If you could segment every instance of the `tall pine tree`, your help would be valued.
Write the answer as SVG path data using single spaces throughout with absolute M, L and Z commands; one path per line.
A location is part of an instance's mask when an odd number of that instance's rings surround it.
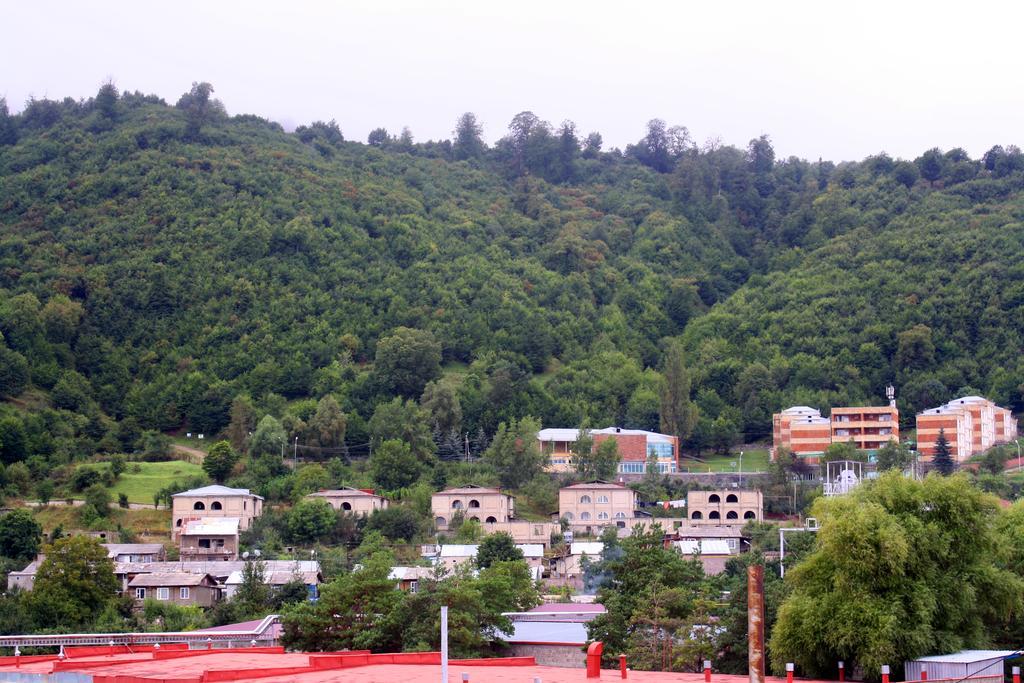
M 936 443 L 932 461 L 935 468 L 938 472 L 944 476 L 952 474 L 956 467 L 952 458 L 950 446 L 945 434 L 944 429 L 940 428 Z

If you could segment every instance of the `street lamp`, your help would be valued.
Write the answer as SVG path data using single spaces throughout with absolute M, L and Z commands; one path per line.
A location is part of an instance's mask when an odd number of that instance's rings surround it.
M 741 489 L 743 487 L 742 478 L 742 461 L 744 452 L 741 450 L 739 454 L 739 485 Z

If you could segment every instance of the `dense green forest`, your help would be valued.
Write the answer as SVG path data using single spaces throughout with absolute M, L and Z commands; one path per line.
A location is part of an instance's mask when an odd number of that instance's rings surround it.
M 693 143 L 685 128 L 652 120 L 634 145 L 605 151 L 599 133 L 579 134 L 570 121 L 554 127 L 528 111 L 515 116 L 504 138 L 488 147 L 472 113 L 458 119 L 451 140 L 415 142 L 410 132 L 373 131 L 366 144 L 346 140 L 338 123 L 319 121 L 286 133 L 279 125 L 251 115 L 229 116 L 207 84 L 197 84 L 175 104 L 106 85 L 88 101 L 32 100 L 16 115 L 0 100 L 0 391 L 0 457 L 6 465 L 27 459 L 37 477 L 50 464 L 143 447 L 147 435 L 184 428 L 211 434 L 234 431 L 238 447 L 265 414 L 280 419 L 291 441 L 365 453 L 374 420 L 400 419 L 402 411 L 424 411 L 435 438 L 423 450 L 457 454 L 466 437 L 480 451 L 502 423 L 530 416 L 547 425 L 608 424 L 655 430 L 664 424 L 664 356 L 674 341 L 681 341 L 697 417 L 685 435 L 691 450 L 765 438 L 772 412 L 793 402 L 819 406 L 881 400 L 884 384 L 895 383 L 904 418 L 970 388 L 1018 411 L 1024 409 L 1024 258 L 1024 154 L 1015 147 L 994 147 L 979 161 L 956 149 L 901 162 L 882 153 L 855 164 L 778 158 L 767 136 L 744 147 Z M 318 400 L 330 394 L 343 411 L 340 430 L 316 433 Z

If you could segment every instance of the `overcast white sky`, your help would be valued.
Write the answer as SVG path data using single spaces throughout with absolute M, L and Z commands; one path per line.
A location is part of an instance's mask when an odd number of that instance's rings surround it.
M 408 124 L 417 140 L 448 138 L 459 113 L 475 111 L 490 142 L 500 138 L 515 113 L 528 109 L 554 124 L 572 118 L 581 133 L 600 131 L 608 148 L 640 139 L 649 118 L 687 126 L 698 142 L 714 136 L 738 146 L 765 132 L 773 138 L 777 156 L 855 160 L 881 150 L 911 159 L 930 147 L 963 147 L 976 157 L 994 144 L 1024 144 L 1024 2 L 787 1 L 617 2 L 396 1 L 356 2 L 267 1 L 73 2 L 6 2 L 0 40 L 0 92 L 17 111 L 28 97 L 89 97 L 109 77 L 121 88 L 159 94 L 172 103 L 197 79 L 211 82 L 230 113 L 255 113 L 291 125 L 336 118 L 347 139 L 363 139 L 377 125 L 396 132 Z

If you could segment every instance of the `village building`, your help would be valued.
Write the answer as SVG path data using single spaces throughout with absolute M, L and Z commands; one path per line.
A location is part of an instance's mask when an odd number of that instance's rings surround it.
M 136 607 L 141 607 L 144 601 L 149 599 L 181 606 L 189 606 L 212 607 L 220 597 L 220 589 L 214 579 L 208 574 L 175 572 L 171 573 L 139 574 L 128 583 L 129 594 L 134 598 Z
M 916 415 L 917 449 L 923 459 L 930 460 L 934 455 L 940 430 L 944 433 L 954 462 L 961 462 L 994 446 L 1014 441 L 1018 435 L 1018 423 L 1009 410 L 998 406 L 988 399 L 978 396 L 964 396 L 938 407 L 926 410 Z
M 577 533 L 590 534 L 599 533 L 601 528 L 611 525 L 624 529 L 632 528 L 635 518 L 647 516 L 637 512 L 638 496 L 634 490 L 621 484 L 597 481 L 564 487 L 559 490 L 559 517 L 567 521 L 572 531 Z
M 471 485 L 462 487 L 448 489 L 431 495 L 431 506 L 436 528 L 440 531 L 447 530 L 454 517 L 461 515 L 464 520 L 472 519 L 484 524 L 507 523 L 515 517 L 514 497 L 495 489 Z
M 187 521 L 224 517 L 237 519 L 239 529 L 243 531 L 249 529 L 254 519 L 261 515 L 264 499 L 246 489 L 235 489 L 219 485 L 212 485 L 178 493 L 172 496 L 172 533 L 175 540 Z
M 182 561 L 203 560 L 217 560 L 226 561 L 238 559 L 240 519 L 236 518 L 219 518 L 192 520 L 186 522 L 179 535 L 179 557 Z
M 687 495 L 687 510 L 689 524 L 697 526 L 705 524 L 718 526 L 743 525 L 751 521 L 761 521 L 763 517 L 763 493 L 758 490 L 728 490 L 702 491 L 690 490 Z
M 679 470 L 679 445 L 677 437 L 648 431 L 610 427 L 602 429 L 589 430 L 595 449 L 604 441 L 611 440 L 616 442 L 620 459 L 618 472 L 624 474 L 642 474 L 646 472 L 648 459 L 652 455 L 657 458 L 659 473 L 673 473 Z M 575 472 L 576 468 L 573 458 L 572 448 L 579 437 L 579 430 L 571 428 L 547 428 L 538 431 L 538 439 L 541 451 L 549 459 L 545 469 L 550 472 Z
M 341 489 L 324 490 L 308 495 L 307 498 L 315 500 L 325 500 L 336 510 L 350 513 L 356 515 L 371 515 L 375 510 L 387 509 L 389 501 L 381 495 L 376 495 L 373 489 L 358 489 L 346 487 Z

